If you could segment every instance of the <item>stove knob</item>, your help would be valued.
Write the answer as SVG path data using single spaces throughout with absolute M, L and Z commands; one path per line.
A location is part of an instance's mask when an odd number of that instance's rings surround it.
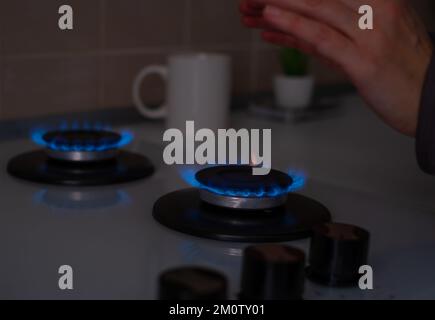
M 307 275 L 310 280 L 317 283 L 330 286 L 353 286 L 357 285 L 360 277 L 359 271 L 360 267 L 367 264 L 369 245 L 369 233 L 365 230 L 355 226 L 343 224 L 330 223 L 315 227 L 311 242 L 309 258 L 309 265 Z
M 209 269 L 198 267 L 184 267 L 170 270 L 160 275 L 159 282 L 159 300 L 223 300 L 227 299 L 227 281 L 224 275 Z
M 244 253 L 242 272 L 240 300 L 301 300 L 304 289 L 304 279 L 305 257 L 304 252 L 298 249 L 281 245 L 260 245 L 248 247 Z

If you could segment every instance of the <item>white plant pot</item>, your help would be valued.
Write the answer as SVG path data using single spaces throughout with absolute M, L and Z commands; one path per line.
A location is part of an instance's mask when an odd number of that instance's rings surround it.
M 314 77 L 310 75 L 301 77 L 293 77 L 282 75 L 276 75 L 274 82 L 274 87 L 275 95 L 277 106 L 281 108 L 292 109 L 300 109 L 308 107 L 310 105 L 313 94 L 314 84 Z

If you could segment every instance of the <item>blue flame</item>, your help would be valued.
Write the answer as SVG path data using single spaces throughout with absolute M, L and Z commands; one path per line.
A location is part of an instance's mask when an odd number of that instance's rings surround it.
M 134 138 L 134 134 L 126 129 L 119 132 L 121 139 L 116 142 L 108 142 L 103 140 L 97 143 L 87 142 L 79 142 L 74 143 L 58 141 L 48 142 L 43 138 L 45 134 L 51 131 L 57 130 L 61 131 L 76 130 L 88 130 L 105 131 L 103 130 L 111 131 L 110 126 L 99 123 L 93 124 L 85 123 L 81 124 L 77 122 L 71 124 L 63 123 L 59 126 L 50 128 L 42 127 L 32 130 L 31 135 L 32 141 L 38 145 L 51 150 L 64 152 L 77 151 L 95 152 L 121 148 L 131 143 Z
M 224 196 L 234 197 L 251 198 L 272 198 L 277 197 L 303 189 L 306 183 L 306 176 L 303 172 L 294 170 L 289 170 L 288 175 L 293 179 L 293 183 L 288 187 L 284 188 L 279 186 L 274 187 L 265 189 L 260 186 L 256 191 L 248 190 L 242 190 L 234 188 L 222 188 L 207 186 L 199 182 L 195 176 L 197 172 L 193 169 L 189 168 L 181 171 L 181 176 L 185 182 L 194 187 L 200 189 L 206 190 L 212 193 Z

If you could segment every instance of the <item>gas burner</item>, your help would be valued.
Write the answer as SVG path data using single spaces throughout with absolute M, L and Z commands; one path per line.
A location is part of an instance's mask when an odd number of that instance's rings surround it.
M 310 237 L 314 226 L 330 221 L 331 217 L 328 209 L 316 201 L 301 195 L 292 193 L 298 180 L 274 169 L 268 176 L 253 176 L 251 166 L 220 166 L 202 170 L 197 173 L 192 183 L 196 188 L 186 189 L 174 192 L 161 197 L 155 204 L 153 210 L 153 216 L 158 222 L 167 227 L 183 233 L 201 237 L 225 241 L 250 242 L 275 242 L 295 240 Z
M 288 175 L 279 171 L 273 170 L 266 176 L 253 176 L 251 166 L 220 166 L 202 170 L 196 174 L 196 180 L 201 184 L 200 193 L 200 198 L 207 203 L 221 207 L 235 209 L 256 210 L 269 209 L 281 206 L 286 203 L 288 191 L 293 183 L 293 179 Z
M 7 168 L 10 175 L 26 180 L 42 183 L 62 185 L 85 186 L 105 185 L 132 181 L 147 177 L 153 173 L 154 169 L 150 161 L 145 157 L 120 149 L 133 140 L 133 135 L 127 131 L 119 133 L 105 129 L 87 128 L 78 128 L 57 130 L 37 130 L 31 134 L 33 141 L 44 148 L 17 156 L 10 161 Z
M 119 151 L 118 146 L 119 143 L 122 139 L 122 135 L 114 132 L 107 131 L 85 130 L 70 130 L 68 131 L 56 131 L 45 133 L 42 138 L 46 143 L 46 150 L 47 154 L 50 158 L 58 160 L 82 162 L 93 162 L 111 159 L 115 158 Z

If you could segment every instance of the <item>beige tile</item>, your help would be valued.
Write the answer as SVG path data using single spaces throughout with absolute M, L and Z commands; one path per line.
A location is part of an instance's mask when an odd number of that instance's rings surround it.
M 151 46 L 165 46 L 182 45 L 184 34 L 184 21 L 186 5 L 186 0 L 131 0 L 127 1 L 115 0 L 106 0 L 105 14 L 106 36 L 104 41 L 106 48 L 143 48 Z
M 192 0 L 191 37 L 193 44 L 227 43 L 228 44 L 234 43 L 238 44 L 251 42 L 251 31 L 243 26 L 240 21 L 240 17 L 238 9 L 238 0 Z
M 75 0 L 70 2 L 74 13 L 74 30 L 63 31 L 58 28 L 58 20 L 60 16 L 58 12 L 59 7 L 67 2 L 60 0 L 46 0 L 42 1 L 28 0 L 16 0 L 12 1 L 2 1 L 2 9 L 0 13 L 0 19 L 4 29 L 3 42 L 5 54 L 16 54 L 56 52 L 71 52 L 88 50 L 98 48 L 99 44 L 99 5 L 100 1 L 92 0 Z
M 2 118 L 3 108 L 3 91 L 4 81 L 3 70 L 4 70 L 3 63 L 3 59 L 0 55 L 0 119 Z
M 278 47 L 270 46 L 266 49 L 259 49 L 254 52 L 255 67 L 254 74 L 255 74 L 254 89 L 257 92 L 266 92 L 271 91 L 273 87 L 273 83 L 275 75 L 281 73 L 281 67 L 279 62 Z
M 5 61 L 3 72 L 4 85 L 2 94 L 3 100 L 2 118 L 13 118 L 91 110 L 97 108 L 97 85 L 98 81 L 97 72 L 97 57 L 76 57 L 70 58 L 30 59 L 9 59 Z
M 0 54 L 1 56 L 4 52 L 4 44 L 5 36 L 4 32 L 5 28 L 5 18 L 4 20 L 5 12 L 5 8 L 8 3 L 8 2 L 0 0 Z
M 136 55 L 130 55 L 108 56 L 103 57 L 102 64 L 103 64 L 101 78 L 102 76 L 103 94 L 102 101 L 99 103 L 104 107 L 116 107 L 133 106 L 131 92 L 134 79 L 141 69 L 147 66 L 155 64 L 165 64 L 167 59 L 165 54 L 138 54 Z M 142 97 L 144 102 L 153 105 L 160 104 L 165 95 L 165 86 L 162 80 L 158 76 L 153 76 L 143 80 L 142 91 Z
M 229 52 L 225 52 L 232 57 L 233 83 L 233 94 L 238 95 L 243 94 L 247 94 L 252 92 L 252 79 L 251 58 L 251 54 L 249 50 L 243 50 L 245 51 Z

